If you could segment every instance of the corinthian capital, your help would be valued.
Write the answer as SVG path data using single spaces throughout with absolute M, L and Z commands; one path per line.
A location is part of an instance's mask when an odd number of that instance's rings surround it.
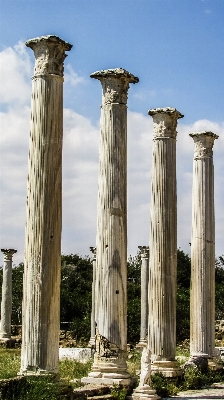
M 139 251 L 141 258 L 149 258 L 149 246 L 138 246 L 139 250 Z
M 17 251 L 18 250 L 11 249 L 1 249 L 1 251 L 4 255 L 4 260 L 12 260 L 12 259 L 13 253 L 14 255 Z
M 47 35 L 49 36 L 44 36 L 31 39 L 26 42 L 26 46 L 31 48 L 34 52 L 35 58 L 35 62 L 34 75 L 54 74 L 63 77 L 64 67 L 64 60 L 66 57 L 65 51 L 69 51 L 72 47 L 72 45 L 62 40 L 58 37 L 53 35 Z
M 162 108 L 150 109 L 148 112 L 149 115 L 153 117 L 153 122 L 154 128 L 153 132 L 154 136 L 154 139 L 169 138 L 176 138 L 176 134 L 177 120 L 184 117 L 181 113 L 174 108 L 170 107 L 165 107 L 167 108 Z
M 139 79 L 124 69 L 120 68 L 115 68 L 117 69 L 112 69 L 97 71 L 91 74 L 90 77 L 100 80 L 103 88 L 103 105 L 106 105 L 114 103 L 117 104 L 127 104 L 127 95 L 129 87 L 129 83 L 138 83 Z
M 195 144 L 194 153 L 194 158 L 195 160 L 200 159 L 211 158 L 213 155 L 213 148 L 214 140 L 219 138 L 219 136 L 210 131 L 201 131 L 203 132 L 199 132 L 191 133 L 190 135 L 193 139 Z

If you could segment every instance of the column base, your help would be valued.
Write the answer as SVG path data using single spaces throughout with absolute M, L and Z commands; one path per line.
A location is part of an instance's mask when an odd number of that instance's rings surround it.
M 91 372 L 88 375 L 88 377 L 81 378 L 81 382 L 85 384 L 104 384 L 109 385 L 114 383 L 120 385 L 126 385 L 124 386 L 130 385 L 131 381 L 130 375 L 127 371 L 126 356 L 126 352 L 119 351 L 116 357 L 110 356 L 106 357 L 102 357 L 97 353 L 94 354 L 94 361 Z
M 151 365 L 151 374 L 160 373 L 162 373 L 165 377 L 170 378 L 175 378 L 182 375 L 183 374 L 183 370 L 177 366 L 177 362 L 175 361 L 154 361 Z
M 81 379 L 81 382 L 85 384 L 92 384 L 96 385 L 98 384 L 111 385 L 115 384 L 125 386 L 130 386 L 131 382 L 131 378 L 129 374 L 128 373 L 125 375 L 113 373 L 98 373 L 90 372 L 88 376 Z
M 10 340 L 11 338 L 11 334 L 5 333 L 6 332 L 1 332 L 0 335 L 0 340 Z
M 144 399 L 155 399 L 159 400 L 161 398 L 155 393 L 157 392 L 148 385 L 146 384 L 142 385 L 144 386 L 140 386 L 135 389 L 134 389 L 133 393 L 131 397 L 133 400 Z
M 148 341 L 147 343 L 147 339 L 143 338 L 140 338 L 140 340 L 138 344 L 136 344 L 136 348 L 143 348 L 147 347 Z
M 35 367 L 31 367 L 28 369 L 20 369 L 20 371 L 16 374 L 19 376 L 33 376 L 50 375 L 55 376 L 56 379 L 58 375 L 58 371 L 51 371 L 42 369 Z

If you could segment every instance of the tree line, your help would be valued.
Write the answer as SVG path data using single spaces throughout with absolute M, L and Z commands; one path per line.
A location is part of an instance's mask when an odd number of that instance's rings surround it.
M 69 328 L 73 333 L 74 338 L 78 341 L 86 342 L 90 339 L 92 296 L 92 277 L 93 273 L 91 260 L 88 256 L 82 257 L 76 254 L 62 255 L 61 260 L 61 288 L 60 311 L 60 321 L 69 323 Z M 190 257 L 178 248 L 177 255 L 177 342 L 190 338 L 190 292 L 191 268 Z M 127 299 L 128 343 L 134 344 L 138 342 L 140 337 L 141 294 L 141 258 L 138 253 L 136 257 L 129 257 L 127 265 L 127 271 L 128 275 L 127 284 Z M 22 311 L 23 270 L 24 266 L 22 262 L 18 266 L 14 266 L 12 272 L 13 287 L 12 304 L 12 325 L 21 325 Z M 224 319 L 224 257 L 221 256 L 216 259 L 215 271 L 216 289 L 215 295 L 216 311 L 216 320 Z M 2 267 L 0 267 L 0 297 L 2 286 Z

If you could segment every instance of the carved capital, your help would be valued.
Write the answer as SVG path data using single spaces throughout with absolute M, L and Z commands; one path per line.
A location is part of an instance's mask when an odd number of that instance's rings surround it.
M 7 261 L 11 261 L 12 259 L 13 253 L 14 255 L 17 251 L 18 250 L 10 249 L 1 249 L 1 253 L 2 251 L 4 255 L 4 260 Z
M 115 103 L 116 104 L 125 104 L 126 106 L 127 100 L 127 95 L 129 87 L 129 83 L 138 83 L 139 79 L 125 70 L 121 68 L 115 68 L 117 69 L 112 69 L 97 71 L 91 74 L 90 77 L 100 80 L 103 88 L 103 93 L 102 106 Z
M 153 129 L 154 139 L 175 139 L 177 134 L 176 130 L 177 124 L 177 119 L 185 117 L 181 113 L 174 108 L 170 107 L 165 107 L 167 108 L 162 108 L 150 109 L 148 112 L 149 115 L 153 117 L 154 131 Z
M 201 131 L 203 132 L 198 132 L 192 133 L 189 135 L 193 138 L 195 146 L 194 151 L 194 158 L 195 160 L 199 159 L 212 158 L 213 156 L 213 150 L 214 140 L 219 138 L 219 136 L 209 131 Z
M 64 67 L 64 60 L 66 57 L 65 51 L 69 51 L 72 47 L 70 44 L 60 39 L 59 37 L 51 35 L 47 35 L 49 36 L 44 36 L 28 40 L 25 44 L 29 47 L 34 51 L 35 59 L 35 63 L 34 74 L 35 76 L 39 75 L 52 74 L 57 75 L 63 77 Z
M 149 246 L 138 246 L 140 255 L 142 259 L 145 258 L 149 258 Z

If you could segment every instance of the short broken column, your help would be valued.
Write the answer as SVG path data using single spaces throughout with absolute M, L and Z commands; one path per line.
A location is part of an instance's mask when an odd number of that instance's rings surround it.
M 6 341 L 11 339 L 11 326 L 12 304 L 12 256 L 18 251 L 13 249 L 1 249 L 1 251 L 4 255 L 3 275 L 2 290 L 1 313 L 1 324 L 0 339 Z
M 148 338 L 148 291 L 149 269 L 149 246 L 138 246 L 139 250 L 140 250 L 139 253 L 141 257 L 141 317 L 140 336 L 140 340 L 138 344 L 137 343 L 137 347 L 144 347 L 144 349 L 147 344 Z
M 215 228 L 214 205 L 214 181 L 213 148 L 214 140 L 219 137 L 213 133 L 209 132 L 198 132 L 190 134 L 194 141 L 193 181 L 192 202 L 192 226 L 191 249 L 191 280 L 190 303 L 190 353 L 192 358 L 202 357 L 211 359 L 214 355 L 215 345 Z
M 96 290 L 95 294 L 96 342 L 96 349 L 92 370 L 87 378 L 81 380 L 85 383 L 118 383 L 129 384 L 130 376 L 127 371 L 127 240 L 127 105 L 126 107 L 129 84 L 138 82 L 138 78 L 121 68 L 99 71 L 89 75 L 93 78 L 100 80 L 103 88 L 101 118 L 100 162 L 98 188 L 97 229 L 97 236 L 96 245 L 97 249 L 96 262 Z
M 26 223 L 23 298 L 22 333 L 21 374 L 31 374 L 58 373 L 59 355 L 60 303 L 61 257 L 62 197 L 62 146 L 63 124 L 63 78 L 65 51 L 69 51 L 72 46 L 58 37 L 50 35 L 29 40 L 25 44 L 34 51 L 35 59 L 34 75 L 32 79 L 31 128 L 29 150 L 27 196 L 27 210 Z
M 91 321 L 91 336 L 88 345 L 88 347 L 92 347 L 91 348 L 95 347 L 95 337 L 96 331 L 95 312 L 95 293 L 96 275 L 96 247 L 90 247 L 90 251 L 91 251 L 93 255 L 92 264 L 93 272 L 92 291 L 92 302 Z
M 177 263 L 177 210 L 176 187 L 176 134 L 177 120 L 184 116 L 174 108 L 168 108 L 149 109 L 148 114 L 153 117 L 153 144 L 151 190 L 150 223 L 150 234 L 149 281 L 149 307 L 148 336 L 149 350 L 151 351 L 152 373 L 157 372 L 161 372 L 168 377 L 174 377 L 181 374 L 181 370 L 177 366 L 175 359 L 176 347 L 176 285 Z

